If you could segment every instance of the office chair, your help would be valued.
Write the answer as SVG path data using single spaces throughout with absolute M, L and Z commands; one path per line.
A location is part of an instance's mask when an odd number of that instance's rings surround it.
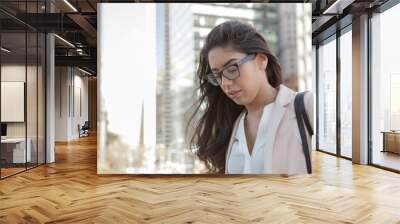
M 90 128 L 89 121 L 85 121 L 84 125 L 81 127 L 79 128 L 78 126 L 79 130 L 79 138 L 82 137 L 86 137 L 90 134 L 88 132 Z

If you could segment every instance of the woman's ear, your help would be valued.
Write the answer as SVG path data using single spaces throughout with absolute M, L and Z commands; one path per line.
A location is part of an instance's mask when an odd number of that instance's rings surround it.
M 261 70 L 265 71 L 267 67 L 268 63 L 268 57 L 266 55 L 259 53 L 257 55 L 257 60 L 260 70 Z

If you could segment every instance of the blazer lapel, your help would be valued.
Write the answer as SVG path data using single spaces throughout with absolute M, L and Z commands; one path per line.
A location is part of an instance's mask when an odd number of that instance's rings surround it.
M 286 87 L 282 85 L 280 85 L 278 93 L 276 98 L 275 103 L 270 116 L 267 127 L 266 146 L 265 156 L 264 169 L 265 172 L 269 172 L 272 171 L 273 153 L 274 148 L 273 148 L 278 127 L 286 111 L 287 107 L 291 101 L 292 95 L 294 92 Z
M 275 102 L 267 127 L 267 131 L 266 142 L 267 142 L 266 149 L 264 167 L 264 171 L 272 171 L 272 163 L 273 147 L 276 135 L 277 130 L 287 108 L 293 97 L 294 92 L 288 88 L 280 84 L 278 93 Z M 241 117 L 245 115 L 245 108 L 235 121 L 225 158 L 225 172 L 227 175 L 228 167 L 228 159 L 230 155 L 232 148 L 233 143 L 236 138 L 236 134 L 239 123 Z

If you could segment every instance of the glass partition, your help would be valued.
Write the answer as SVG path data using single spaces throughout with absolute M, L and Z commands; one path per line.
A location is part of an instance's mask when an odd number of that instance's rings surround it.
M 38 155 L 37 157 L 37 161 L 39 165 L 45 163 L 45 157 L 46 159 L 45 150 L 45 99 L 46 99 L 45 95 L 46 91 L 45 90 L 46 86 L 45 81 L 46 81 L 45 76 L 46 55 L 45 48 L 46 43 L 45 34 L 41 33 L 38 33 L 38 58 L 37 71 L 38 69 L 37 78 L 37 88 L 38 92 L 37 103 L 38 101 L 37 110 L 37 126 L 38 130 L 37 137 L 37 151 Z
M 22 22 L 9 15 L 0 12 L 0 39 L 1 51 L 0 64 L 1 68 L 0 78 L 1 84 L 0 88 L 1 92 L 0 106 L 1 116 L 0 173 L 0 178 L 4 178 L 36 166 L 45 162 L 45 68 L 45 60 L 46 56 L 45 47 L 46 42 L 44 34 L 29 25 Z M 8 1 L 0 3 L 0 7 L 6 7 L 15 10 L 16 16 L 23 16 L 25 12 L 32 13 L 43 13 L 44 9 L 45 1 Z
M 398 42 L 400 38 L 400 33 L 392 27 L 397 27 L 397 24 L 400 19 L 400 4 L 399 4 L 379 14 L 374 15 L 371 19 L 372 38 L 371 60 L 372 58 L 371 87 L 371 109 L 370 114 L 371 118 L 372 156 L 372 164 L 400 171 L 400 105 L 399 101 L 400 91 L 400 65 L 398 61 L 398 54 L 400 51 L 400 46 Z
M 26 81 L 27 69 L 26 62 L 27 58 L 26 37 L 26 32 L 3 33 L 1 35 L 1 88 L 1 116 L 2 133 L 1 142 L 1 175 L 4 177 L 26 170 L 26 162 L 31 162 L 31 152 L 28 147 L 27 152 L 26 135 L 26 107 L 25 103 L 26 91 Z
M 340 129 L 340 149 L 341 155 L 348 158 L 352 158 L 352 37 L 351 26 L 340 36 Z
M 336 154 L 336 84 L 336 37 L 332 36 L 327 42 L 320 45 L 318 49 L 318 81 L 318 123 L 319 127 L 318 140 L 318 146 L 320 150 Z
M 28 169 L 29 168 L 37 165 L 37 117 L 37 83 L 38 68 L 37 66 L 38 60 L 37 53 L 37 45 L 38 37 L 36 32 L 28 32 L 27 35 L 27 72 L 27 79 L 26 83 L 27 89 L 27 97 L 26 101 L 27 107 L 26 106 L 27 116 L 27 148 L 30 152 L 30 159 L 27 164 Z

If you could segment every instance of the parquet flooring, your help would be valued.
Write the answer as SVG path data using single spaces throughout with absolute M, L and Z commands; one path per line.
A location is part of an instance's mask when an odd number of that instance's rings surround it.
M 302 175 L 289 177 L 240 175 L 228 176 L 163 175 L 96 175 L 96 138 L 93 136 L 72 142 L 56 144 L 56 163 L 42 166 L 0 181 L 0 223 L 374 223 L 400 223 L 400 175 L 369 166 L 354 165 L 349 161 L 318 152 L 314 152 L 313 157 L 314 174 L 310 176 Z
M 25 167 L 21 168 L 7 168 L 9 167 L 5 168 L 3 168 L 5 167 L 1 168 L 1 173 L 2 177 L 6 177 L 14 174 L 25 170 Z

